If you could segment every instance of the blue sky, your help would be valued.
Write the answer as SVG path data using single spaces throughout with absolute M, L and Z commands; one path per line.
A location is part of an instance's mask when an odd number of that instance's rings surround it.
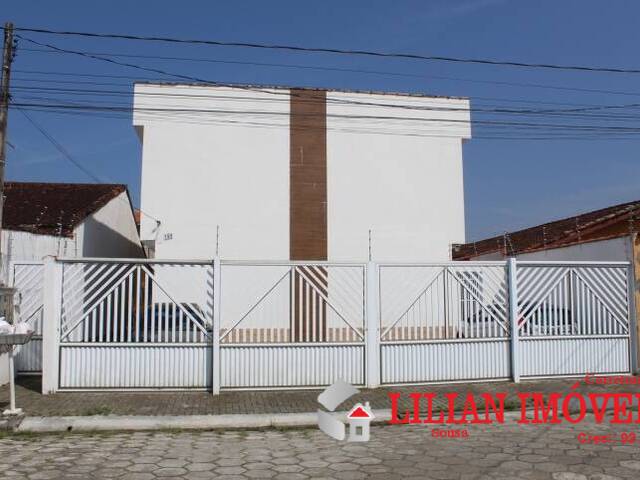
M 341 1 L 308 2 L 298 1 L 163 1 L 22 1 L 2 4 L 0 21 L 12 20 L 16 26 L 210 39 L 403 52 L 433 55 L 640 68 L 638 57 L 640 1 L 509 1 L 505 0 Z M 472 107 L 543 108 L 567 108 L 584 105 L 618 105 L 640 103 L 640 75 L 570 72 L 417 61 L 256 50 L 228 47 L 178 46 L 152 43 L 53 37 L 24 33 L 30 38 L 84 51 L 206 58 L 226 62 L 257 62 L 382 71 L 387 74 L 356 73 L 222 63 L 132 59 L 133 63 L 224 82 L 258 83 L 428 93 L 471 97 Z M 474 128 L 476 136 L 464 148 L 466 222 L 469 241 L 605 206 L 640 198 L 639 138 L 593 135 L 575 140 L 540 140 L 486 139 Z M 112 119 L 31 112 L 32 117 L 103 181 L 127 183 L 137 204 L 139 198 L 140 146 L 129 118 Z M 14 68 L 13 86 L 130 90 L 133 78 L 148 76 L 145 72 L 77 57 L 25 50 L 34 46 L 21 41 Z M 61 155 L 17 111 L 13 109 L 9 121 L 8 179 L 42 181 L 92 181 Z M 131 97 L 74 96 L 59 94 L 57 100 L 83 102 L 129 102 Z M 49 93 L 17 88 L 12 95 L 26 102 L 51 97 Z M 565 90 L 555 87 L 624 92 L 615 94 Z M 538 84 L 545 88 L 497 84 L 491 82 Z M 108 85 L 58 83 L 69 79 Z M 79 77 L 74 74 L 109 75 L 125 77 Z M 508 118 L 514 121 L 533 121 L 529 119 Z

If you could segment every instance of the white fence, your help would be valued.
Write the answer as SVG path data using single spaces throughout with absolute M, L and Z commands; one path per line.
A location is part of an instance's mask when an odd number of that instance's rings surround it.
M 365 342 L 364 322 L 365 268 L 363 264 L 307 263 L 257 263 L 223 262 L 221 268 L 220 331 L 220 386 L 224 388 L 305 387 L 328 385 L 339 378 L 357 385 L 365 384 L 364 364 Z
M 62 263 L 62 283 L 59 337 L 59 387 L 63 389 L 108 388 L 208 388 L 211 384 L 211 345 L 213 317 L 212 303 L 206 301 L 213 298 L 213 266 L 211 262 L 141 262 L 137 261 L 71 261 Z
M 509 301 L 506 263 L 462 263 L 406 265 L 380 264 L 381 382 L 388 384 L 509 378 L 510 374 L 509 343 Z
M 633 311 L 628 280 L 629 274 L 627 265 L 561 264 L 523 263 L 518 264 L 517 270 L 519 359 L 520 375 L 527 376 L 573 375 L 586 372 L 595 373 L 627 373 L 630 368 L 630 319 Z
M 84 389 L 202 389 L 305 388 L 324 386 L 340 378 L 356 385 L 373 387 L 386 384 L 470 381 L 594 373 L 629 373 L 633 370 L 634 314 L 629 264 L 621 263 L 454 262 L 431 264 L 189 261 L 92 260 L 53 260 L 45 265 L 43 392 Z
M 17 262 L 10 265 L 10 285 L 16 288 L 17 293 L 14 299 L 16 307 L 16 322 L 25 322 L 32 326 L 35 332 L 30 342 L 17 348 L 15 362 L 17 374 L 39 374 L 42 370 L 42 330 L 44 287 L 44 264 L 40 262 Z

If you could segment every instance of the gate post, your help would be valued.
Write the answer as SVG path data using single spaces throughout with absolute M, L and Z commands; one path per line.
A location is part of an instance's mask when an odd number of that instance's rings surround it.
M 508 259 L 508 285 L 510 336 L 510 348 L 511 374 L 513 382 L 520 383 L 519 333 L 518 316 L 518 301 L 517 278 L 517 264 L 515 256 Z
M 220 379 L 221 367 L 220 362 L 221 358 L 220 351 L 220 325 L 221 275 L 221 261 L 219 256 L 215 256 L 213 262 L 213 285 L 211 302 L 213 310 L 212 329 L 212 394 L 217 396 L 220 392 Z
M 379 289 L 378 272 L 379 268 L 377 264 L 370 261 L 366 267 L 366 289 L 365 312 L 365 354 L 366 376 L 366 384 L 367 388 L 376 388 L 380 386 L 380 348 L 379 313 L 378 309 L 379 305 Z
M 59 376 L 59 354 L 60 324 L 62 304 L 62 264 L 53 257 L 46 257 L 44 264 L 43 307 L 42 342 L 42 394 L 46 395 L 57 391 Z
M 629 320 L 628 324 L 630 339 L 630 372 L 635 375 L 639 374 L 638 362 L 639 364 L 640 351 L 638 345 L 638 333 L 639 333 L 637 321 L 638 307 L 636 301 L 638 297 L 638 286 L 636 276 L 637 265 L 635 255 L 633 255 L 634 261 L 629 265 L 627 274 L 628 282 L 628 310 Z M 635 244 L 635 238 L 632 238 L 632 242 Z

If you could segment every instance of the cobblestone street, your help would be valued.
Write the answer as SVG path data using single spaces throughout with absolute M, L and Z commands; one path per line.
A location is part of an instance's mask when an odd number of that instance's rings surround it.
M 191 432 L 154 432 L 25 436 L 7 436 L 0 439 L 0 476 L 7 479 L 106 478 L 149 480 L 168 477 L 191 479 L 234 479 L 255 478 L 298 479 L 312 478 L 357 479 L 429 478 L 440 479 L 508 478 L 574 480 L 608 480 L 640 477 L 640 445 L 623 445 L 620 437 L 623 432 L 638 431 L 638 427 L 597 425 L 590 419 L 579 425 L 532 426 L 519 424 L 510 416 L 503 425 L 476 425 L 469 428 L 469 438 L 433 438 L 431 428 L 420 426 L 381 426 L 372 428 L 371 442 L 361 444 L 337 442 L 315 429 L 279 431 Z M 577 438 L 580 432 L 596 435 L 612 434 L 611 444 L 581 444 Z

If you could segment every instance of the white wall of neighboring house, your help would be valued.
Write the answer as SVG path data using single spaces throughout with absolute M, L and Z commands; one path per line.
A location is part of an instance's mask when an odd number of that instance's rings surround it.
M 624 236 L 618 238 L 589 242 L 562 247 L 515 255 L 517 259 L 523 261 L 601 261 L 606 262 L 629 261 L 633 261 L 632 246 L 630 236 Z M 471 259 L 477 261 L 505 260 L 506 256 L 498 251 L 490 254 L 480 255 Z
M 141 239 L 155 241 L 155 257 L 160 258 L 211 258 L 216 252 L 216 227 L 220 228 L 220 255 L 226 259 L 255 260 L 285 260 L 289 258 L 289 99 L 286 90 L 250 90 L 239 88 L 178 85 L 136 84 L 134 97 L 135 107 L 133 122 L 142 140 L 141 209 L 151 215 L 142 218 Z M 332 92 L 327 92 L 327 144 L 328 260 L 367 260 L 368 254 L 368 233 L 372 229 L 373 259 L 396 261 L 433 261 L 449 259 L 449 244 L 464 241 L 462 140 L 470 137 L 468 100 L 426 97 Z M 152 113 L 153 108 L 227 111 L 223 114 Z M 274 117 L 248 116 L 246 111 L 274 113 Z M 362 115 L 388 118 L 386 120 L 343 118 Z M 335 102 L 353 100 L 380 105 L 357 105 Z M 409 104 L 424 108 L 418 111 L 394 107 Z M 399 116 L 416 118 L 412 122 L 392 120 Z
M 87 217 L 76 229 L 77 236 L 82 239 L 82 248 L 78 256 L 88 257 L 127 258 L 137 258 L 143 256 L 140 240 L 127 192 L 122 192 L 101 208 Z

